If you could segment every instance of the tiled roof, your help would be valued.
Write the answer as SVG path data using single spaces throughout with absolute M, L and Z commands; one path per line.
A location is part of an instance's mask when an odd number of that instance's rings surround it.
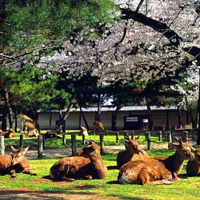
M 120 111 L 142 111 L 147 110 L 147 107 L 145 106 L 125 106 L 121 108 Z M 165 106 L 159 107 L 155 106 L 151 106 L 151 110 L 175 110 L 178 108 L 174 107 L 163 107 Z M 90 107 L 86 108 L 82 108 L 82 111 L 85 112 L 94 112 L 98 111 L 98 108 L 96 107 Z M 116 109 L 116 107 L 101 107 L 101 112 L 110 111 L 115 111 Z M 74 108 L 70 111 L 73 112 L 80 112 L 80 109 L 78 108 L 76 109 Z
M 147 110 L 147 107 L 145 106 L 125 106 L 121 108 L 120 111 L 142 111 Z M 178 108 L 174 106 L 169 107 L 159 106 L 161 107 L 155 106 L 151 106 L 151 110 L 175 110 Z M 84 112 L 97 112 L 98 110 L 99 109 L 95 106 L 90 106 L 92 107 L 82 108 L 83 113 Z M 101 108 L 101 112 L 111 111 L 115 111 L 116 109 L 116 107 L 106 106 L 102 106 Z M 37 112 L 58 112 L 58 110 L 40 110 Z M 80 108 L 72 108 L 70 112 L 80 112 Z M 64 109 L 63 111 L 65 111 Z

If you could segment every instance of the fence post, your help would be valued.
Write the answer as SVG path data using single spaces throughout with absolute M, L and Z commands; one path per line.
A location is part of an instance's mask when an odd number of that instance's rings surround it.
M 150 150 L 151 148 L 151 143 L 150 136 L 150 132 L 146 132 L 146 136 L 147 144 L 147 149 Z
M 128 132 L 125 132 L 124 135 L 124 137 L 129 137 L 129 136 Z
M 1 155 L 4 155 L 5 153 L 5 149 L 4 140 L 4 136 L 0 136 L 0 147 Z
M 162 141 L 162 131 L 159 131 L 159 141 Z
M 43 149 L 45 149 L 45 139 L 46 139 L 44 134 L 42 134 L 43 144 Z
M 100 138 L 100 150 L 101 154 L 104 153 L 104 134 L 102 133 L 99 134 Z
M 131 140 L 133 140 L 134 136 L 134 130 L 132 130 L 131 133 Z
M 20 143 L 19 146 L 21 150 L 23 147 L 23 135 L 20 135 Z
M 116 132 L 116 142 L 118 145 L 119 141 L 119 132 Z
M 62 144 L 65 145 L 66 145 L 66 133 L 64 131 L 62 134 Z
M 195 138 L 195 131 L 192 130 L 192 139 L 194 142 Z
M 82 144 L 85 145 L 85 134 L 82 134 Z
M 77 151 L 76 150 L 76 135 L 77 134 L 73 133 L 71 135 L 71 144 L 72 152 L 72 156 L 76 155 Z
M 188 131 L 183 131 L 182 134 L 182 138 L 183 142 L 189 141 L 188 140 Z
M 171 131 L 167 131 L 168 139 L 168 143 L 171 143 L 172 141 L 172 132 Z
M 41 133 L 38 137 L 38 158 L 42 157 L 43 151 L 43 136 Z

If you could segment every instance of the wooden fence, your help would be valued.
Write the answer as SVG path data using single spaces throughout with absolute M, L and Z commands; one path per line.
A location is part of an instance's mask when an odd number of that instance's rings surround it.
M 167 131 L 164 130 L 160 131 L 142 131 L 138 132 L 134 131 L 119 131 L 113 132 L 112 130 L 112 135 L 116 135 L 116 144 L 120 143 L 119 142 L 119 135 L 129 136 L 132 140 L 134 137 L 134 135 L 141 135 L 145 136 L 147 143 L 147 149 L 150 150 L 152 145 L 151 136 L 155 134 L 158 135 L 159 141 L 174 142 L 174 138 L 177 137 L 181 137 L 183 141 L 189 140 L 191 141 L 195 141 L 197 137 L 197 133 L 195 130 L 187 131 L 181 131 L 173 130 Z M 41 134 L 38 138 L 38 157 L 42 157 L 45 146 L 45 135 Z M 76 155 L 77 151 L 76 144 L 76 134 L 72 132 L 71 137 L 71 147 L 72 155 Z M 101 154 L 104 153 L 104 135 L 105 134 L 101 133 L 99 134 L 100 148 Z M 3 155 L 5 154 L 4 136 L 0 136 L 0 154 Z M 66 146 L 66 133 L 62 133 L 62 144 Z M 23 148 L 23 143 L 24 145 L 23 139 L 23 135 L 20 135 L 19 148 Z M 84 145 L 86 141 L 84 134 L 82 137 L 82 144 Z

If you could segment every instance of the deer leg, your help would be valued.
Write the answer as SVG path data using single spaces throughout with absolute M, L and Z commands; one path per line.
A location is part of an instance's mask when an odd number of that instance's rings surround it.
M 139 180 L 141 180 L 142 185 L 150 185 L 150 177 L 148 171 L 148 169 L 144 168 L 142 168 L 139 173 L 139 178 L 138 176 Z
M 170 181 L 166 179 L 161 179 L 163 180 L 159 180 L 150 182 L 150 185 L 169 185 L 173 183 L 171 182 Z
M 29 174 L 35 176 L 37 176 L 37 174 L 32 172 L 29 168 L 25 168 L 22 172 L 25 174 Z
M 71 182 L 75 181 L 75 178 L 63 177 L 62 178 L 62 179 L 68 182 Z
M 92 175 L 89 175 L 85 176 L 85 179 L 88 180 L 92 180 Z
M 10 170 L 9 174 L 10 173 L 11 174 L 11 178 L 15 178 L 16 176 L 16 171 L 17 170 L 14 169 Z
M 179 178 L 175 172 L 173 174 L 173 181 L 179 181 Z

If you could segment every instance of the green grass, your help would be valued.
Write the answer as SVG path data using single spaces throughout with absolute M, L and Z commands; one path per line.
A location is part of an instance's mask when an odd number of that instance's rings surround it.
M 33 172 L 38 173 L 37 177 L 19 173 L 15 179 L 11 179 L 10 175 L 0 176 L 0 190 L 18 190 L 19 188 L 23 190 L 33 190 L 39 192 L 51 192 L 55 193 L 78 194 L 89 194 L 94 196 L 94 199 L 109 199 L 144 200 L 144 199 L 151 200 L 172 200 L 177 199 L 182 200 L 186 199 L 195 200 L 199 198 L 200 194 L 200 177 L 191 177 L 187 178 L 185 175 L 185 166 L 187 162 L 184 163 L 184 167 L 179 175 L 180 181 L 175 182 L 171 185 L 148 186 L 134 185 L 122 185 L 116 182 L 119 170 L 115 168 L 116 164 L 116 154 L 104 153 L 102 157 L 108 169 L 107 177 L 102 180 L 78 180 L 69 183 L 63 181 L 59 182 L 55 182 L 47 178 L 50 167 L 59 159 L 42 158 L 29 161 L 33 164 Z M 46 140 L 45 148 L 66 148 L 66 146 L 62 146 L 62 137 L 57 139 L 52 139 Z M 116 144 L 116 136 L 105 136 L 104 141 L 105 145 L 124 145 L 123 136 L 120 135 L 119 144 Z M 175 152 L 171 150 L 152 150 L 148 152 L 150 156 L 162 156 L 171 155 Z M 24 137 L 24 146 L 30 146 L 37 147 L 37 139 L 29 138 Z M 5 139 L 6 145 L 19 145 L 19 133 L 15 139 Z M 77 146 L 82 148 L 81 140 L 81 136 L 77 136 Z M 99 142 L 99 136 L 92 135 L 86 139 L 93 139 Z M 157 135 L 151 137 L 153 141 L 159 143 Z M 146 143 L 145 138 L 140 136 L 140 144 Z M 67 146 L 70 147 L 70 135 L 67 135 Z
M 63 181 L 59 182 L 54 182 L 46 178 L 48 175 L 49 169 L 58 159 L 49 159 L 47 158 L 43 159 L 29 160 L 33 165 L 33 171 L 39 175 L 36 177 L 24 174 L 17 174 L 17 178 L 15 180 L 10 178 L 10 175 L 0 176 L 0 190 L 5 190 L 23 188 L 30 190 L 34 190 L 40 192 L 54 192 L 70 194 L 95 194 L 99 199 L 103 198 L 122 199 L 151 199 L 155 200 L 176 199 L 198 199 L 200 194 L 200 177 L 192 177 L 188 178 L 184 175 L 185 173 L 185 166 L 180 175 L 181 178 L 180 181 L 175 182 L 171 185 L 150 186 L 132 185 L 122 185 L 117 183 L 117 177 L 119 170 L 117 169 L 113 169 L 113 166 L 116 166 L 116 154 L 104 154 L 102 157 L 106 165 L 109 169 L 106 178 L 102 180 L 77 180 L 73 182 L 68 183 Z M 171 155 L 174 151 L 155 151 L 151 152 L 152 155 L 158 155 L 157 152 L 161 155 Z

